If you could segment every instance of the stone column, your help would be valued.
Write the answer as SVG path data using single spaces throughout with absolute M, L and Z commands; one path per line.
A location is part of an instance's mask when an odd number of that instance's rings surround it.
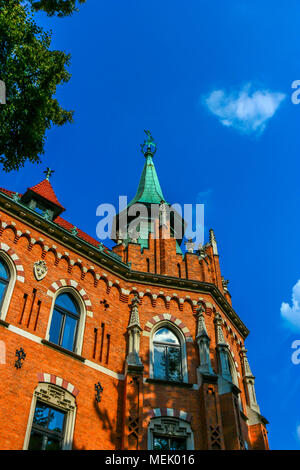
M 125 450 L 140 450 L 142 424 L 143 404 L 143 365 L 139 356 L 140 346 L 140 338 L 142 329 L 140 325 L 138 306 L 140 302 L 137 294 L 132 301 L 131 306 L 131 312 L 129 324 L 127 329 L 129 338 L 128 351 L 125 367 L 124 402 L 123 437 L 123 443 L 122 448 Z
M 203 430 L 205 430 L 203 437 L 205 449 L 209 449 L 220 450 L 225 448 L 224 445 L 223 433 L 221 419 L 220 405 L 218 391 L 218 377 L 214 372 L 211 365 L 210 352 L 209 347 L 210 343 L 210 339 L 207 332 L 204 315 L 205 310 L 199 301 L 196 313 L 197 323 L 197 334 L 196 339 L 199 350 L 200 365 L 198 369 L 198 377 L 200 386 L 199 393 L 201 416 L 201 420 L 203 423 Z

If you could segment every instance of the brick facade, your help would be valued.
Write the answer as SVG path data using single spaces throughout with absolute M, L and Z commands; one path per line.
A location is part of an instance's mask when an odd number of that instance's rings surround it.
M 153 239 L 150 234 L 148 248 L 141 249 L 139 243 L 117 244 L 112 252 L 65 228 L 64 224 L 51 222 L 30 210 L 11 193 L 2 191 L 0 195 L 0 255 L 5 252 L 16 266 L 16 278 L 5 319 L 0 320 L 0 340 L 5 344 L 6 356 L 5 364 L 0 365 L 2 384 L 0 398 L 0 449 L 23 449 L 28 426 L 33 395 L 39 383 L 49 384 L 72 395 L 77 403 L 72 449 L 146 449 L 150 447 L 148 428 L 153 419 L 181 420 L 191 427 L 195 449 L 268 449 L 266 423 L 258 408 L 253 409 L 246 390 L 245 367 L 241 353 L 248 331 L 231 306 L 230 294 L 223 287 L 218 256 L 211 241 L 204 248 L 206 256 L 202 257 L 197 253 L 176 254 L 175 239 Z M 82 348 L 80 353 L 70 352 L 50 343 L 47 336 L 54 298 L 60 290 L 69 288 L 82 298 L 85 318 Z M 161 325 L 171 324 L 182 336 L 186 353 L 187 381 L 181 383 L 158 380 L 150 372 L 152 331 Z M 128 328 L 134 297 L 139 299 L 140 344 L 138 352 L 142 367 L 127 364 L 128 344 Z M 217 341 L 215 317 L 221 315 L 223 333 L 237 383 L 222 382 Z M 202 311 L 209 340 L 209 353 L 213 374 L 201 372 L 197 339 L 197 315 L 200 307 Z M 46 276 L 39 282 L 34 275 L 33 266 L 38 260 L 44 260 L 48 269 Z M 15 368 L 16 351 L 22 347 L 27 355 L 20 369 Z M 95 401 L 95 386 L 99 381 L 103 389 L 100 403 Z M 161 234 L 164 229 L 157 223 L 156 228 Z

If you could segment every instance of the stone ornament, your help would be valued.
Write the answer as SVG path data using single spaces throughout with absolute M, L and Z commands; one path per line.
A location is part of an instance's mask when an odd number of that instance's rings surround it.
M 36 262 L 35 261 L 33 269 L 35 277 L 37 281 L 42 281 L 40 280 L 44 279 L 47 274 L 48 270 L 48 268 L 45 261 L 41 260 L 40 260 Z

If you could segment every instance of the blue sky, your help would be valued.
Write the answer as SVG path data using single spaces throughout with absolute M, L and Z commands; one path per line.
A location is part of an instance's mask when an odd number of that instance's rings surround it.
M 96 223 L 96 207 L 103 202 L 117 204 L 118 195 L 134 196 L 144 162 L 139 147 L 144 138 L 143 129 L 150 129 L 159 146 L 154 160 L 166 200 L 173 203 L 205 203 L 205 226 L 214 228 L 221 257 L 222 274 L 229 279 L 234 308 L 251 331 L 247 342 L 250 365 L 256 377 L 256 390 L 262 413 L 269 421 L 269 440 L 272 449 L 300 449 L 300 405 L 300 366 L 292 363 L 292 342 L 300 338 L 300 288 L 295 288 L 295 298 L 292 306 L 292 289 L 300 278 L 300 255 L 299 190 L 300 150 L 299 145 L 300 107 L 291 103 L 292 81 L 300 79 L 299 58 L 300 7 L 298 0 L 282 1 L 234 0 L 221 1 L 135 0 L 105 2 L 101 0 L 87 0 L 87 4 L 71 18 L 59 19 L 38 15 L 39 22 L 53 30 L 53 47 L 72 53 L 71 82 L 58 88 L 57 97 L 66 108 L 75 110 L 75 124 L 49 131 L 43 164 L 39 166 L 27 165 L 19 172 L 1 175 L 1 186 L 20 192 L 41 180 L 46 166 L 56 169 L 51 181 L 61 202 L 67 209 L 66 218 L 95 237 Z

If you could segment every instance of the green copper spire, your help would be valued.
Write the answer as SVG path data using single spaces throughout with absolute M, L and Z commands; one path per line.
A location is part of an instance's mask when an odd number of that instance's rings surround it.
M 139 183 L 136 195 L 128 205 L 120 213 L 116 215 L 114 225 L 115 230 L 114 233 L 118 233 L 118 237 L 112 238 L 117 242 L 121 240 L 125 243 L 138 243 L 143 248 L 148 248 L 149 233 L 153 232 L 155 222 L 157 219 L 157 215 L 153 214 L 151 210 L 151 204 L 155 204 L 159 206 L 164 203 L 170 207 L 170 204 L 166 203 L 153 162 L 153 157 L 157 150 L 157 145 L 154 141 L 150 131 L 145 129 L 146 138 L 144 142 L 141 146 L 141 150 L 146 160 Z M 129 215 L 129 209 L 135 204 L 143 204 L 147 210 L 147 215 L 142 215 L 139 219 L 137 227 L 138 237 L 130 235 L 128 228 L 130 224 L 137 218 L 138 214 Z M 174 232 L 175 220 L 182 224 L 184 234 L 184 221 L 181 216 L 174 211 L 174 215 L 171 224 L 171 236 L 175 238 L 176 233 Z M 176 252 L 182 254 L 180 246 L 183 235 L 176 239 Z M 124 220 L 121 216 L 127 211 L 128 218 Z
M 163 201 L 165 201 L 158 178 L 153 161 L 153 157 L 157 149 L 157 145 L 154 141 L 150 132 L 145 130 L 147 138 L 141 146 L 142 153 L 145 155 L 146 160 L 141 177 L 136 195 L 129 205 L 130 206 L 135 203 L 141 202 L 144 203 L 155 203 L 159 204 Z

